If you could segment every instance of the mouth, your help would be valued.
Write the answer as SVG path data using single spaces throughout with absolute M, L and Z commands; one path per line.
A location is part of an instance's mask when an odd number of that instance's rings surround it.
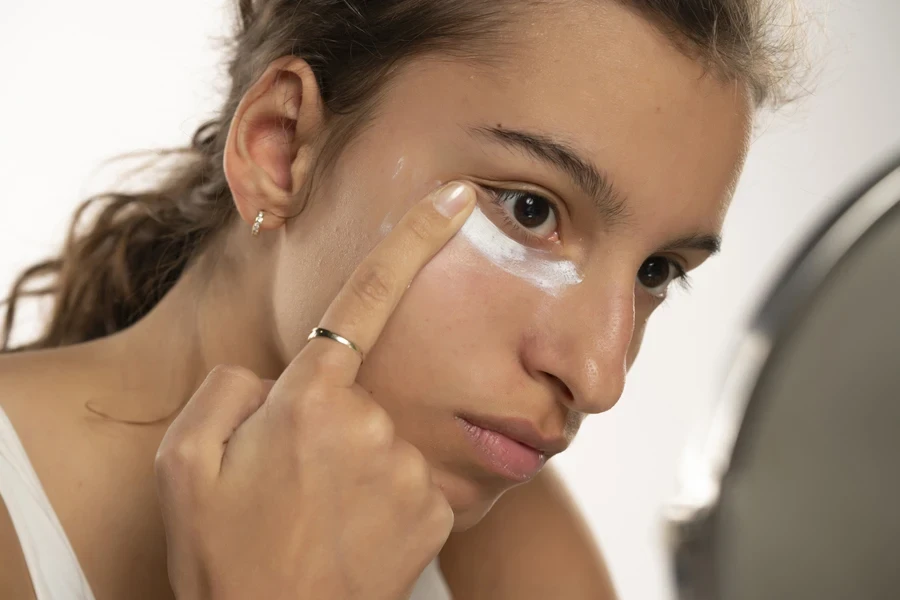
M 534 425 L 528 421 L 513 419 L 486 419 L 467 415 L 455 417 L 469 442 L 478 455 L 482 465 L 492 472 L 517 483 L 525 482 L 533 478 L 539 472 L 550 457 L 564 450 L 568 445 L 568 441 L 562 436 L 550 438 L 542 437 Z

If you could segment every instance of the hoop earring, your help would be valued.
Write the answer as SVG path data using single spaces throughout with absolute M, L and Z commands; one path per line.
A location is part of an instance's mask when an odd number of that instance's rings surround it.
M 264 213 L 261 209 L 257 215 L 252 227 L 251 232 L 252 236 L 257 237 L 259 233 L 261 225 L 262 225 L 264 217 Z

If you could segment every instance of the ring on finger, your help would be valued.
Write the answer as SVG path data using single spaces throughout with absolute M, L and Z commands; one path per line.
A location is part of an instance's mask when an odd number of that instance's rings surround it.
M 364 353 L 355 343 L 344 337 L 336 333 L 324 328 L 316 327 L 312 331 L 308 337 L 308 341 L 318 337 L 324 337 L 346 346 L 356 352 L 359 356 L 362 362 L 364 359 Z

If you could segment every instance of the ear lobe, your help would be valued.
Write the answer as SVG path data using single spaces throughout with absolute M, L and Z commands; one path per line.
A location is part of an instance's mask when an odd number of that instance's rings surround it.
M 297 195 L 311 172 L 315 155 L 313 147 L 324 127 L 324 107 L 316 79 L 307 62 L 288 55 L 272 62 L 263 74 L 244 95 L 231 122 L 224 153 L 224 171 L 238 211 L 245 222 L 251 225 L 261 209 L 266 214 L 261 229 L 268 230 L 279 228 L 288 216 L 298 213 Z

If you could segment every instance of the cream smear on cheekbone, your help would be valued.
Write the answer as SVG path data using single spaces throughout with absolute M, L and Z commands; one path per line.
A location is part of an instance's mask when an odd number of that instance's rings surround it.
M 512 239 L 499 228 L 476 206 L 472 214 L 458 233 L 485 258 L 496 266 L 510 274 L 520 278 L 553 295 L 557 295 L 570 286 L 580 283 L 584 279 L 573 262 L 549 256 L 548 252 L 526 247 Z
M 403 170 L 405 162 L 405 156 L 401 156 L 397 163 L 396 167 L 391 180 L 395 180 L 400 174 Z

